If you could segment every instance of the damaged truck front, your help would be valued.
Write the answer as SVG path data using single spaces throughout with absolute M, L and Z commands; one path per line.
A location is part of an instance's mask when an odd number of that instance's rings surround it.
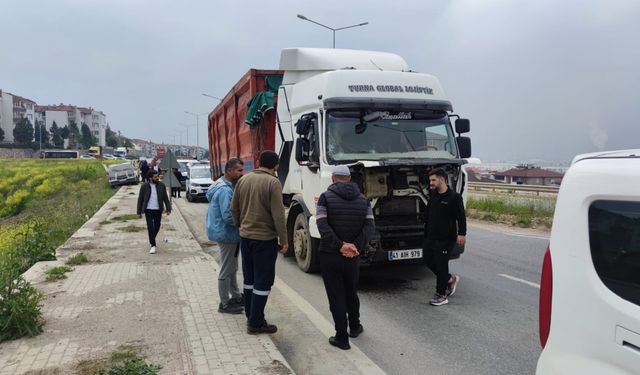
M 282 51 L 280 68 L 285 73 L 278 93 L 276 150 L 280 153 L 281 163 L 278 175 L 282 183 L 285 202 L 289 207 L 287 222 L 289 232 L 291 255 L 295 255 L 299 267 L 308 273 L 318 270 L 318 246 L 320 237 L 315 218 L 317 200 L 331 183 L 331 172 L 334 165 L 345 164 L 352 170 L 352 179 L 371 201 L 375 216 L 376 236 L 362 256 L 362 264 L 393 262 L 413 262 L 423 260 L 424 216 L 429 197 L 428 172 L 437 166 L 448 171 L 450 187 L 464 196 L 466 192 L 466 175 L 462 166 L 471 154 L 470 138 L 460 135 L 469 131 L 469 121 L 452 113 L 452 105 L 445 96 L 438 79 L 430 75 L 411 72 L 403 59 L 396 55 L 380 52 L 314 49 L 287 49 Z M 453 256 L 458 256 L 464 249 L 456 249 Z

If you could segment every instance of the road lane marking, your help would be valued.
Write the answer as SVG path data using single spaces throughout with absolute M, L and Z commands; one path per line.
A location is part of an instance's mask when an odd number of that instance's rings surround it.
M 517 282 L 518 282 L 534 287 L 539 289 L 540 287 L 540 285 L 529 281 L 512 276 L 505 274 L 499 274 L 497 275 Z
M 274 286 L 299 309 L 304 313 L 314 326 L 326 336 L 330 336 L 335 334 L 334 325 L 324 318 L 311 304 L 280 278 L 276 275 Z M 363 374 L 382 375 L 386 373 L 372 361 L 365 353 L 360 350 L 352 340 L 350 340 L 351 350 L 347 351 L 350 353 L 344 353 L 354 366 Z

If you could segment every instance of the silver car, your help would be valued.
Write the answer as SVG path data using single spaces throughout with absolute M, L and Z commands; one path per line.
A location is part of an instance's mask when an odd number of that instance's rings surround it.
M 109 183 L 113 187 L 123 185 L 134 184 L 138 184 L 139 178 L 137 171 L 131 163 L 124 163 L 122 164 L 113 165 L 108 168 Z

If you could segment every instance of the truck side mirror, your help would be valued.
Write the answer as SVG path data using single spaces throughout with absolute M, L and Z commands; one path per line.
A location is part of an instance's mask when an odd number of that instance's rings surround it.
M 300 164 L 305 164 L 309 162 L 309 156 L 310 144 L 309 140 L 302 138 L 298 138 L 296 141 L 295 155 L 296 161 Z
M 469 119 L 464 119 L 460 118 L 455 121 L 455 128 L 457 133 L 459 134 L 468 133 L 470 130 L 470 123 Z
M 302 136 L 307 135 L 314 126 L 317 119 L 317 113 L 311 112 L 301 116 L 301 118 L 296 122 L 295 126 L 296 130 L 296 134 Z
M 460 136 L 456 138 L 460 155 L 460 158 L 467 158 L 471 157 L 471 141 L 469 137 L 466 137 Z

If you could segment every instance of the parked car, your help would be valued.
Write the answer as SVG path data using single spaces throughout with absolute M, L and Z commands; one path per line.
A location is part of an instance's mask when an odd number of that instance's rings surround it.
M 210 167 L 208 165 L 198 164 L 189 166 L 188 170 L 186 184 L 186 194 L 188 202 L 192 202 L 195 200 L 201 200 L 206 199 L 205 196 L 208 189 L 213 182 L 211 175 Z
M 138 173 L 136 169 L 131 162 L 124 162 L 126 163 L 111 165 L 108 169 L 109 182 L 112 187 L 123 185 L 132 184 L 138 184 L 139 180 Z
M 186 180 L 188 176 L 188 167 L 189 163 L 193 162 L 193 159 L 177 159 L 178 164 L 180 165 L 179 170 L 182 175 L 184 178 L 181 182 L 181 186 L 182 184 L 181 190 L 186 190 Z
M 603 152 L 576 156 L 564 177 L 558 195 L 549 245 L 544 257 L 540 289 L 540 339 L 543 349 L 538 361 L 536 375 L 557 374 L 606 375 L 638 374 L 640 370 L 640 189 L 640 150 L 625 151 Z

